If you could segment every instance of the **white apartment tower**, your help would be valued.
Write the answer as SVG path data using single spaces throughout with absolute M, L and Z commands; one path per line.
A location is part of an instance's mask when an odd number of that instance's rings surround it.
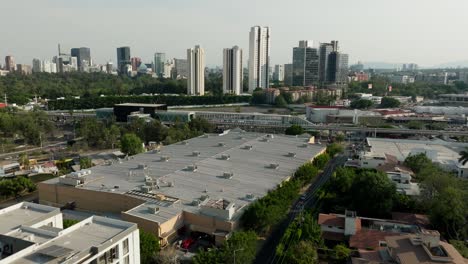
M 249 42 L 249 92 L 251 93 L 257 88 L 269 88 L 269 80 L 270 46 L 270 31 L 269 27 L 255 26 L 251 28 Z
M 225 48 L 223 52 L 223 94 L 233 94 L 238 95 L 242 93 L 243 81 L 242 51 L 237 45 L 232 48 Z
M 198 45 L 194 47 L 196 48 L 191 48 L 187 50 L 187 60 L 189 68 L 188 72 L 187 95 L 204 95 L 205 81 L 205 54 L 204 49 Z

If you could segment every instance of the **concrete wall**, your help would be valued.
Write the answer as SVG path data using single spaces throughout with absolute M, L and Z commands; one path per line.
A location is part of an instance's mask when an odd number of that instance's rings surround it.
M 59 207 L 71 202 L 75 202 L 77 209 L 85 211 L 120 213 L 135 207 L 143 203 L 144 201 L 136 198 L 116 193 L 94 191 L 54 184 L 38 183 L 39 199 L 39 203 Z

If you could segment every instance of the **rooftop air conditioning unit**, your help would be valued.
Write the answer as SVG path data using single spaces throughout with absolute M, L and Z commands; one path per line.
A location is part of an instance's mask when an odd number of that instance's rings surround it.
M 140 187 L 142 192 L 145 193 L 150 193 L 152 192 L 152 188 L 151 186 L 147 186 L 145 185 Z
M 193 150 L 192 155 L 197 157 L 200 156 L 200 151 L 194 151 Z
M 288 155 L 288 157 L 296 157 L 296 153 L 294 152 L 289 152 Z
M 153 206 L 149 206 L 148 209 L 148 211 L 152 214 L 157 214 L 159 212 L 160 208 L 158 207 Z
M 228 154 L 222 154 L 221 157 L 222 160 L 229 160 L 230 159 L 230 155 Z
M 160 160 L 166 162 L 169 160 L 169 156 L 162 156 Z
M 144 164 L 138 164 L 138 169 L 145 169 L 148 167 Z
M 252 200 L 256 197 L 252 194 L 246 194 L 246 199 L 251 200 Z
M 204 201 L 208 199 L 209 197 L 209 195 L 202 195 L 200 198 L 201 201 Z
M 231 179 L 233 176 L 234 175 L 233 172 L 224 172 L 223 174 L 223 178 L 227 179 Z
M 247 145 L 243 148 L 246 150 L 252 150 L 253 146 L 251 145 Z
M 190 144 L 186 141 L 183 141 L 182 140 L 181 145 L 187 145 Z
M 269 166 L 269 168 L 276 169 L 280 168 L 279 167 L 279 164 L 277 163 L 271 163 Z
M 269 142 L 269 139 L 267 138 L 262 138 L 261 141 L 264 142 Z
M 300 146 L 306 148 L 310 145 L 308 143 L 305 143 Z
M 273 134 L 269 134 L 268 133 L 267 138 L 269 138 L 273 139 L 274 137 L 274 135 Z
M 191 203 L 192 206 L 199 206 L 200 204 L 200 200 L 196 199 L 194 199 Z
M 224 142 L 220 142 L 219 141 L 218 146 L 222 147 L 226 146 Z
M 191 171 L 196 172 L 198 168 L 197 165 L 193 164 L 188 166 L 187 165 L 187 170 Z

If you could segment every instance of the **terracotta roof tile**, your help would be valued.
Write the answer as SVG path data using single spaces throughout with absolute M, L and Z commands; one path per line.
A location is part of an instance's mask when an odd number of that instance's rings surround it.
M 340 227 L 344 228 L 345 226 L 345 218 L 332 214 L 319 214 L 318 223 L 320 225 L 324 225 L 336 227 Z

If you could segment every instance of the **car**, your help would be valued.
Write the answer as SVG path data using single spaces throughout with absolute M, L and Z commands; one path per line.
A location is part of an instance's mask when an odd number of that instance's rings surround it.
M 304 195 L 301 195 L 300 200 L 303 201 L 306 199 L 306 194 L 302 194 Z
M 181 246 L 184 249 L 189 249 L 195 242 L 196 241 L 192 238 L 188 238 L 184 240 L 183 239 Z

